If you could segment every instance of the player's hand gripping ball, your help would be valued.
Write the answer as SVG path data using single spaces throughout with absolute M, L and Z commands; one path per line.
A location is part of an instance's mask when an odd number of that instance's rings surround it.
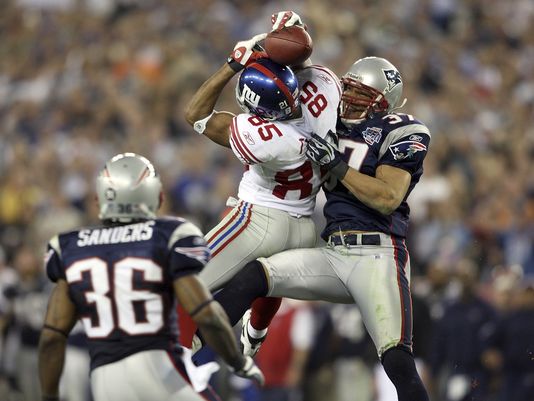
M 300 64 L 310 57 L 313 49 L 313 43 L 311 38 L 304 28 L 300 26 L 294 25 L 270 32 L 265 39 L 264 47 L 266 52 L 270 59 L 280 64 L 292 66 Z

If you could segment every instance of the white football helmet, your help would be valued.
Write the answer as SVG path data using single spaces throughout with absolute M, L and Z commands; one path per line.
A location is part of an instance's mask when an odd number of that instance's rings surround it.
M 144 157 L 133 153 L 123 153 L 115 156 L 108 161 L 96 180 L 96 188 L 99 207 L 99 219 L 120 222 L 130 222 L 135 220 L 155 218 L 162 199 L 162 186 L 161 181 L 150 161 Z
M 377 114 L 382 114 L 389 113 L 394 109 L 402 107 L 407 99 L 405 99 L 401 105 L 397 105 L 402 95 L 403 83 L 400 73 L 395 66 L 385 59 L 377 57 L 367 57 L 358 60 L 353 64 L 342 78 L 343 88 L 343 92 L 340 105 L 340 116 L 343 122 L 349 124 L 358 123 Z

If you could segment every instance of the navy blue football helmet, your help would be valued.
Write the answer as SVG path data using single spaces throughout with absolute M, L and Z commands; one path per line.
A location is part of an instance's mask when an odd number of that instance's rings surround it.
M 267 58 L 263 58 L 256 61 L 247 66 L 240 75 L 236 88 L 236 99 L 241 108 L 244 112 L 256 115 L 267 120 L 284 120 L 290 118 L 299 106 L 299 91 L 297 78 L 289 67 L 279 64 Z

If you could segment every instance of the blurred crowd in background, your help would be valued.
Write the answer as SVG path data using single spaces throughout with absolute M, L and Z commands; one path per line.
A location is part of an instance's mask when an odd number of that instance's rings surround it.
M 163 213 L 188 217 L 206 231 L 218 222 L 228 196 L 235 195 L 243 168 L 231 152 L 196 134 L 184 121 L 183 111 L 193 92 L 223 63 L 236 42 L 269 30 L 271 13 L 291 8 L 302 16 L 314 41 L 313 62 L 327 66 L 341 76 L 357 58 L 373 55 L 389 58 L 402 73 L 407 104 L 401 111 L 415 115 L 429 127 L 433 135 L 422 181 L 408 200 L 413 214 L 408 244 L 411 254 L 415 349 L 423 375 L 437 401 L 533 401 L 534 387 L 534 5 L 533 0 L 380 0 L 297 0 L 289 2 L 258 0 L 3 0 L 0 15 L 0 358 L 0 400 L 37 400 L 36 347 L 49 289 L 41 259 L 47 240 L 57 232 L 98 222 L 93 189 L 94 176 L 111 155 L 129 150 L 151 158 L 161 175 L 166 190 Z M 354 306 L 288 302 L 271 333 L 279 345 L 262 357 L 269 385 L 260 394 L 237 380 L 219 380 L 218 387 L 227 400 L 319 400 L 388 401 L 396 399 L 376 363 L 376 356 Z M 230 86 L 216 109 L 239 112 Z M 72 340 L 72 349 L 83 349 L 83 341 Z M 321 198 L 317 210 L 317 223 L 321 226 Z M 73 392 L 86 396 L 79 383 Z M 88 399 L 72 395 L 68 401 Z

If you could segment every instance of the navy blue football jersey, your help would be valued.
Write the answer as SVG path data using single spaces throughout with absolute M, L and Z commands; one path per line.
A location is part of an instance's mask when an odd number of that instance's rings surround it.
M 345 230 L 376 231 L 404 238 L 406 234 L 409 220 L 409 208 L 406 199 L 420 178 L 423 172 L 423 161 L 427 153 L 431 135 L 427 127 L 411 115 L 398 113 L 394 113 L 385 116 L 375 117 L 356 125 L 349 129 L 339 122 L 337 128 L 339 140 L 339 149 L 348 165 L 364 174 L 374 177 L 378 166 L 387 165 L 402 169 L 410 173 L 411 181 L 406 196 L 398 208 L 390 215 L 386 216 L 362 203 L 348 189 L 335 179 L 331 179 L 324 186 L 327 202 L 324 208 L 324 214 L 327 220 L 326 227 L 322 234 L 323 238 L 327 239 L 330 234 Z
M 68 282 L 70 296 L 75 305 L 87 335 L 91 361 L 91 369 L 113 362 L 140 351 L 156 349 L 173 350 L 176 346 L 178 335 L 173 281 L 186 275 L 198 273 L 210 258 L 210 252 L 200 230 L 191 223 L 184 220 L 167 218 L 151 220 L 125 225 L 86 228 L 58 235 L 49 242 L 46 264 L 48 277 L 55 282 L 63 278 Z

